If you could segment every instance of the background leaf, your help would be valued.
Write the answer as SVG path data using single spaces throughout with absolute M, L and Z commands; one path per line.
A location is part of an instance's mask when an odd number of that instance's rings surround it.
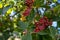
M 22 40 L 32 40 L 32 37 L 30 33 L 25 34 L 23 37 L 22 35 Z

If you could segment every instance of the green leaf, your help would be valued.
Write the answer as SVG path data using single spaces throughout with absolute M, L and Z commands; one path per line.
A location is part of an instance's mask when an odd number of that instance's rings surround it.
M 2 13 L 2 9 L 0 9 L 0 16 Z
M 3 8 L 2 13 L 3 14 L 5 14 L 8 10 L 8 9 L 12 7 L 11 5 L 8 6 Z
M 22 40 L 32 40 L 32 37 L 30 33 L 25 34 L 27 35 L 22 36 Z
M 35 14 L 34 9 L 32 9 L 30 14 L 31 15 L 27 16 L 27 21 L 30 22 L 34 19 L 36 12 Z
M 42 38 L 42 40 L 52 40 L 52 38 L 48 35 L 40 35 Z
M 34 31 L 35 26 L 31 23 L 28 28 L 29 31 L 32 32 Z
M 7 31 L 5 32 L 3 32 L 3 38 L 6 40 L 10 37 L 9 32 Z
M 51 39 L 55 39 L 57 31 L 56 30 L 54 27 L 50 27 L 49 31 L 50 30 L 49 36 L 50 36 L 53 38 Z
M 60 22 L 59 20 L 57 26 L 60 27 Z
M 37 33 L 40 35 L 48 35 L 49 33 L 49 29 L 44 30 Z M 47 30 L 48 30 L 48 31 L 47 32 Z
M 41 32 L 37 34 L 41 35 L 47 35 L 49 33 L 43 32 Z
M 23 30 L 24 30 L 28 27 L 29 23 L 28 22 L 24 22 L 20 21 L 18 23 L 19 28 Z
M 44 0 L 35 0 L 34 6 L 39 7 L 44 5 Z
M 54 11 L 56 11 L 60 10 L 60 5 L 59 5 L 55 7 L 54 6 Z
M 48 18 L 52 18 L 52 11 L 51 10 L 47 10 L 47 12 L 46 10 L 44 15 L 48 17 Z

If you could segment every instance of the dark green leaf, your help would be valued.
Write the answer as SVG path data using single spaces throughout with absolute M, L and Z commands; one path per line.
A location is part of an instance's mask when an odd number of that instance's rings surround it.
M 20 29 L 26 29 L 28 27 L 29 23 L 27 22 L 25 22 L 19 21 L 18 25 Z
M 36 12 L 35 14 L 34 9 L 32 9 L 30 15 L 27 17 L 27 21 L 30 22 L 34 19 Z
M 27 35 L 22 36 L 22 40 L 32 40 L 32 37 L 30 33 L 25 34 Z
M 50 27 L 49 31 L 50 30 L 49 36 L 50 36 L 53 38 L 51 39 L 55 39 L 57 31 L 56 30 L 54 27 Z
M 11 5 L 8 6 L 3 8 L 3 9 L 2 13 L 5 14 L 6 13 L 8 9 L 12 7 Z

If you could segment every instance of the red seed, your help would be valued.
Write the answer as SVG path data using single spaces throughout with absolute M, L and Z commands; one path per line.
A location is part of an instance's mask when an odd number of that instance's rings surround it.
M 28 16 L 30 14 L 31 8 L 27 8 L 23 14 L 24 16 Z
M 25 4 L 28 6 L 32 6 L 33 2 L 33 0 L 25 0 Z
M 52 20 L 49 21 L 47 17 L 43 17 L 42 19 L 41 17 L 39 21 L 35 23 L 36 29 L 35 27 L 35 31 L 39 32 L 40 31 L 44 30 L 45 29 L 50 25 L 52 25 Z

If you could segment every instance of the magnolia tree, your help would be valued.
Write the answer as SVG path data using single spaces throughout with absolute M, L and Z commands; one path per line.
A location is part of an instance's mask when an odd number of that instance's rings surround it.
M 59 33 L 60 33 L 60 27 L 59 29 L 60 25 L 60 0 L 0 0 L 0 40 L 59 40 L 59 38 L 57 38 Z

